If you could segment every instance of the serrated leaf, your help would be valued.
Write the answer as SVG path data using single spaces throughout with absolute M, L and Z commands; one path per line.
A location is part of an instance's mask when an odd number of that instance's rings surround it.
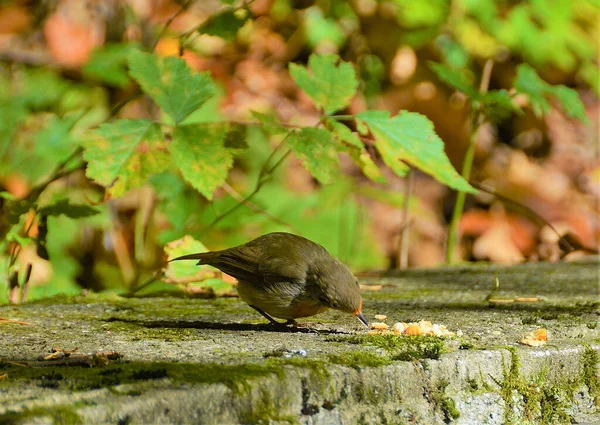
M 100 48 L 93 51 L 89 60 L 82 69 L 83 74 L 113 86 L 122 88 L 128 85 L 130 81 L 129 75 L 127 69 L 129 55 L 138 49 L 132 44 L 120 43 L 114 43 L 108 44 Z
M 149 120 L 120 120 L 113 123 L 101 125 L 99 129 L 94 132 L 94 137 L 86 143 L 83 155 L 87 163 L 86 175 L 100 184 L 108 188 L 108 193 L 115 198 L 121 196 L 130 189 L 145 184 L 150 175 L 166 170 L 170 164 L 170 158 L 159 125 Z
M 406 173 L 407 166 L 400 161 L 405 161 L 416 167 L 435 178 L 439 182 L 455 189 L 473 193 L 478 192 L 470 186 L 466 180 L 459 175 L 450 162 L 444 150 L 444 144 L 434 131 L 433 123 L 421 114 L 403 111 L 398 115 L 390 118 L 389 113 L 385 111 L 367 111 L 356 115 L 356 119 L 368 126 L 375 139 L 375 144 L 384 161 L 393 171 L 402 176 Z
M 255 111 L 251 111 L 251 114 L 260 122 L 262 130 L 269 135 L 285 134 L 288 132 L 287 128 L 282 125 L 274 114 L 265 114 Z
M 193 74 L 183 59 L 172 57 L 161 58 L 151 54 L 141 52 L 136 50 L 130 54 L 129 64 L 130 68 L 130 74 L 140 85 L 144 92 L 151 96 L 154 101 L 173 119 L 176 124 L 181 122 L 193 112 L 200 108 L 205 102 L 215 94 L 216 88 L 208 72 Z
M 241 14 L 230 9 L 211 16 L 197 31 L 201 33 L 220 37 L 229 42 L 235 40 L 237 33 L 250 17 L 250 13 Z
M 551 108 L 547 98 L 552 97 L 556 99 L 566 114 L 585 123 L 589 121 L 585 113 L 585 108 L 576 91 L 563 85 L 559 85 L 553 86 L 542 80 L 534 69 L 526 64 L 520 64 L 517 69 L 517 76 L 514 83 L 515 89 L 519 92 L 528 96 L 532 109 L 537 116 L 541 116 L 547 114 Z
M 439 63 L 429 62 L 429 66 L 436 74 L 438 78 L 453 88 L 463 93 L 471 98 L 476 98 L 479 94 L 476 88 L 473 86 L 472 82 L 468 80 L 467 76 L 461 71 Z
M 351 131 L 348 127 L 341 123 L 332 119 L 328 119 L 324 122 L 327 127 L 335 136 L 339 143 L 339 149 L 349 154 L 352 159 L 361 170 L 366 177 L 375 182 L 382 183 L 386 183 L 387 181 L 365 148 L 362 142 L 356 134 Z
M 200 124 L 181 125 L 176 127 L 173 136 L 173 140 L 169 147 L 174 159 L 184 178 L 190 184 L 208 199 L 212 200 L 214 190 L 224 182 L 233 163 L 233 151 L 224 147 L 224 141 L 230 125 L 224 123 Z
M 70 218 L 80 218 L 89 217 L 97 214 L 100 212 L 91 206 L 78 204 L 71 204 L 68 199 L 61 199 L 53 204 L 40 208 L 38 212 L 45 216 L 57 216 L 64 215 Z
M 301 162 L 304 167 L 320 182 L 324 184 L 331 183 L 334 175 L 337 171 L 339 166 L 339 160 L 335 146 L 332 140 L 332 136 L 330 132 L 326 130 L 317 128 L 308 127 L 291 133 L 287 143 L 291 150 Z
M 298 86 L 309 95 L 318 107 L 322 107 L 325 113 L 329 114 L 346 107 L 355 94 L 358 84 L 353 66 L 349 63 L 340 61 L 338 55 L 328 54 L 321 55 L 313 54 L 309 57 L 308 68 L 306 68 L 296 64 L 290 63 L 289 68 L 290 74 Z

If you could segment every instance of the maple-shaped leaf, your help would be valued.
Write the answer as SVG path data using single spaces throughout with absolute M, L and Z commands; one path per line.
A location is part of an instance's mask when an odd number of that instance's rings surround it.
M 175 57 L 161 57 L 136 50 L 130 54 L 129 59 L 130 74 L 140 85 L 144 92 L 150 96 L 173 120 L 176 124 L 180 123 L 192 113 L 198 109 L 210 98 L 215 94 L 216 88 L 208 72 L 200 73 L 193 73 L 183 59 Z
M 169 147 L 175 163 L 179 168 L 185 180 L 208 199 L 212 200 L 214 190 L 224 182 L 233 163 L 234 153 L 238 150 L 225 147 L 225 141 L 231 125 L 225 123 L 199 123 L 179 126 L 175 128 L 172 142 Z
M 450 162 L 444 150 L 444 144 L 434 130 L 433 123 L 421 114 L 405 111 L 391 118 L 388 112 L 371 110 L 357 114 L 356 119 L 369 128 L 375 139 L 375 145 L 386 164 L 396 173 L 401 176 L 405 175 L 408 167 L 402 161 L 407 162 L 433 177 L 441 183 L 455 189 L 468 192 L 477 193 L 464 178 L 459 175 Z
M 317 128 L 307 127 L 300 130 L 290 133 L 287 144 L 306 169 L 321 183 L 326 184 L 331 182 L 339 167 L 339 159 L 337 155 L 337 151 L 330 132 L 326 130 Z
M 346 107 L 354 96 L 356 92 L 358 84 L 353 66 L 349 63 L 340 60 L 337 55 L 329 54 L 323 54 L 321 55 L 313 54 L 309 57 L 308 68 L 290 62 L 289 68 L 290 74 L 296 83 L 315 103 L 318 107 L 322 107 L 325 113 L 329 114 Z
M 83 156 L 87 163 L 86 174 L 89 178 L 108 188 L 108 194 L 114 197 L 121 196 L 130 189 L 145 184 L 150 175 L 164 171 L 169 167 L 170 159 L 159 125 L 149 120 L 120 120 L 113 123 L 103 124 L 98 129 L 94 131 L 92 139 L 86 142 Z
M 589 122 L 584 105 L 576 91 L 563 85 L 551 85 L 541 79 L 535 70 L 527 64 L 520 64 L 517 69 L 517 76 L 514 83 L 515 89 L 520 93 L 527 95 L 532 108 L 537 117 L 547 114 L 551 108 L 547 98 L 552 98 L 557 101 L 568 116 L 575 118 L 585 123 Z

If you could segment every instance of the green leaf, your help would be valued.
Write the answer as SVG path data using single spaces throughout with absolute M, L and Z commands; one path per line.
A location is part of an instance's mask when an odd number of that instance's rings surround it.
M 208 199 L 212 200 L 214 190 L 224 182 L 233 163 L 233 151 L 223 146 L 229 127 L 226 123 L 213 123 L 211 124 L 191 124 L 176 127 L 173 136 L 173 140 L 169 147 L 175 163 L 179 168 L 184 178 L 188 182 L 203 195 Z
M 563 85 L 552 86 L 552 94 L 558 101 L 568 116 L 575 118 L 585 123 L 589 123 L 589 120 L 586 114 L 584 105 L 576 91 Z
M 339 142 L 339 150 L 343 151 L 349 154 L 352 159 L 362 171 L 364 175 L 374 182 L 383 183 L 387 182 L 385 178 L 366 150 L 362 142 L 356 134 L 351 131 L 348 127 L 341 123 L 332 119 L 326 119 L 325 124 Z
M 232 285 L 221 280 L 210 276 L 214 274 L 221 274 L 215 268 L 205 265 L 197 266 L 197 261 L 191 260 L 180 260 L 182 261 L 169 262 L 165 270 L 165 273 L 161 280 L 167 283 L 174 283 L 189 284 L 195 282 L 202 282 L 199 286 L 212 288 L 217 293 L 227 292 L 232 289 Z M 168 260 L 188 254 L 206 252 L 207 248 L 200 242 L 188 235 L 168 243 L 165 247 L 165 251 L 168 256 Z
M 89 60 L 82 69 L 83 74 L 89 78 L 93 78 L 113 86 L 122 88 L 126 86 L 131 82 L 127 71 L 128 59 L 130 54 L 137 50 L 134 44 L 118 43 L 108 44 L 99 49 L 93 51 Z
M 275 115 L 276 114 L 265 114 L 255 111 L 251 111 L 251 114 L 261 123 L 261 128 L 266 134 L 270 135 L 287 134 L 288 131 L 286 127 L 283 126 Z
M 57 73 L 41 68 L 28 69 L 24 74 L 20 85 L 19 98 L 24 101 L 28 108 L 35 110 L 49 109 L 59 102 L 71 86 L 66 80 L 60 77 Z
M 101 125 L 99 129 L 95 131 L 93 139 L 86 143 L 83 155 L 88 164 L 86 174 L 89 178 L 108 188 L 108 194 L 114 197 L 121 196 L 130 189 L 145 184 L 150 175 L 166 170 L 170 164 L 170 158 L 158 124 L 148 120 L 120 120 L 113 123 Z
M 356 115 L 356 119 L 368 126 L 375 139 L 375 144 L 384 161 L 393 171 L 402 176 L 407 172 L 407 166 L 399 161 L 405 161 L 432 176 L 441 183 L 458 190 L 477 193 L 456 171 L 445 154 L 443 141 L 435 133 L 433 123 L 421 114 L 404 111 L 390 119 L 388 111 L 367 111 Z
M 241 11 L 235 12 L 230 9 L 211 16 L 198 30 L 199 33 L 220 37 L 229 42 L 234 41 L 240 28 L 246 23 L 250 16 L 249 11 Z
M 61 118 L 53 116 L 48 126 L 35 135 L 35 153 L 43 159 L 52 162 L 54 167 L 56 163 L 66 159 L 73 151 L 76 148 L 77 144 L 71 135 L 71 131 L 81 116 L 81 114 L 68 114 Z
M 61 199 L 53 204 L 40 208 L 38 212 L 43 215 L 48 216 L 55 216 L 64 215 L 70 218 L 82 218 L 92 216 L 97 214 L 100 212 L 91 206 L 78 204 L 71 204 L 68 199 Z
M 301 66 L 296 64 L 290 63 L 289 68 L 290 74 L 298 86 L 309 95 L 318 107 L 322 107 L 327 115 L 347 106 L 355 94 L 357 89 L 358 83 L 353 66 L 349 63 L 341 61 L 337 55 L 330 54 L 320 55 L 312 54 L 309 59 L 307 68 Z
M 520 64 L 517 69 L 517 76 L 514 83 L 515 89 L 519 92 L 528 96 L 532 109 L 537 116 L 541 116 L 547 114 L 550 109 L 550 105 L 547 99 L 550 97 L 558 101 L 565 113 L 569 116 L 580 120 L 585 123 L 589 122 L 585 112 L 585 108 L 576 91 L 563 85 L 559 85 L 553 86 L 542 80 L 534 69 L 526 64 Z
M 0 174 L 13 165 L 7 160 L 6 153 L 11 149 L 13 137 L 16 131 L 27 116 L 27 112 L 22 101 L 10 98 L 0 98 L 0 128 Z
M 193 112 L 200 108 L 205 102 L 215 94 L 216 89 L 208 72 L 193 74 L 183 59 L 172 57 L 161 58 L 151 54 L 141 52 L 136 50 L 130 54 L 129 64 L 130 68 L 130 74 L 140 85 L 144 92 L 151 96 L 154 101 L 173 119 L 176 124 L 180 123 Z
M 324 184 L 331 183 L 334 175 L 337 171 L 339 167 L 339 159 L 329 131 L 322 129 L 307 127 L 300 130 L 290 133 L 287 144 L 303 165 L 318 181 Z
M 429 66 L 436 74 L 438 78 L 453 88 L 463 93 L 469 97 L 474 98 L 478 97 L 479 93 L 472 83 L 463 72 L 445 65 L 433 62 L 429 62 Z

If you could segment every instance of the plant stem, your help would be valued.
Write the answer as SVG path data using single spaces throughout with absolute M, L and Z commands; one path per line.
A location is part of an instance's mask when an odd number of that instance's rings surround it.
M 463 210 L 466 197 L 466 192 L 459 191 L 457 196 L 449 229 L 446 250 L 446 261 L 449 265 L 455 262 L 455 253 L 458 240 L 458 229 Z M 469 181 L 474 158 L 478 129 L 484 121 L 485 117 L 481 110 L 472 110 L 471 125 L 471 132 L 468 146 L 463 163 L 461 175 L 465 180 Z M 483 94 L 487 93 L 490 81 L 494 61 L 489 58 L 484 67 L 480 84 L 479 91 Z
M 410 229 L 409 222 L 410 221 L 409 210 L 410 198 L 412 195 L 414 180 L 414 170 L 411 166 L 408 173 L 407 185 L 405 189 L 402 214 L 402 227 L 400 231 L 398 248 L 399 254 L 399 269 L 405 269 L 408 265 L 408 245 Z

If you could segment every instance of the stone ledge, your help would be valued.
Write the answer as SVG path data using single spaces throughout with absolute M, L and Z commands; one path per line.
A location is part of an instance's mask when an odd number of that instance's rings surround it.
M 597 261 L 578 264 L 530 265 L 507 268 L 453 268 L 435 271 L 411 271 L 399 277 L 371 278 L 371 283 L 386 283 L 382 290 L 365 293 L 365 311 L 369 318 L 378 313 L 386 314 L 393 321 L 427 319 L 463 331 L 464 337 L 452 340 L 426 339 L 385 340 L 363 336 L 365 331 L 354 318 L 331 311 L 310 319 L 319 333 L 276 333 L 238 299 L 205 300 L 172 298 L 126 299 L 114 296 L 92 296 L 0 308 L 0 317 L 31 322 L 33 326 L 6 324 L 1 325 L 0 372 L 8 374 L 0 383 L 0 424 L 97 423 L 307 424 L 505 424 L 573 423 L 600 424 L 600 331 L 598 327 Z M 23 367 L 14 363 L 34 361 L 53 346 L 87 352 L 116 349 L 124 358 L 105 367 Z M 500 277 L 502 296 L 517 294 L 541 296 L 540 303 L 490 307 L 485 300 L 496 276 Z M 541 326 L 549 330 L 549 345 L 538 348 L 518 346 L 519 335 Z M 399 361 L 407 355 L 415 360 Z

